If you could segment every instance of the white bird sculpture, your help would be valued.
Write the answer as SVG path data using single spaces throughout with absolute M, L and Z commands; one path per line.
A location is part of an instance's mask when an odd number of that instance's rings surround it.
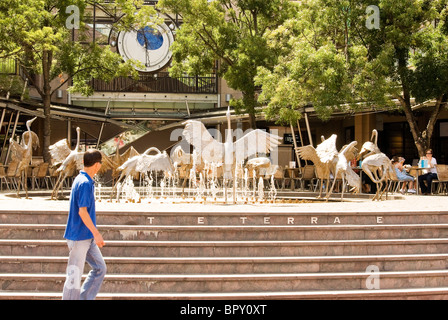
M 152 147 L 148 149 L 142 154 L 134 156 L 130 158 L 121 165 L 118 169 L 121 173 L 120 176 L 114 186 L 111 194 L 111 198 L 118 185 L 123 178 L 127 178 L 129 176 L 148 172 L 149 171 L 154 171 L 173 172 L 173 167 L 170 158 L 166 152 L 167 151 L 161 152 L 158 148 Z M 154 151 L 158 153 L 155 155 L 148 155 Z
M 81 170 L 83 167 L 83 158 L 84 152 L 79 151 L 80 141 L 80 128 L 78 127 L 76 128 L 77 134 L 77 142 L 75 148 L 71 150 L 67 139 L 63 139 L 49 147 L 50 154 L 53 161 L 53 165 L 57 165 L 60 164 L 59 168 L 55 171 L 58 173 L 58 177 L 53 189 L 51 197 L 52 200 L 56 198 L 62 185 L 64 181 L 70 173 L 74 170 Z
M 226 141 L 223 143 L 213 138 L 202 122 L 194 120 L 189 120 L 185 122 L 185 126 L 183 133 L 185 138 L 199 153 L 204 161 L 217 164 L 222 163 L 224 166 L 224 178 L 228 179 L 232 177 L 234 170 L 232 170 L 236 164 L 258 153 L 269 153 L 280 144 L 281 137 L 271 134 L 259 129 L 253 130 L 249 132 L 242 137 L 233 142 L 231 123 L 230 106 L 226 113 L 228 129 L 226 135 Z
M 34 118 L 26 122 L 27 131 L 22 135 L 22 139 L 21 144 L 18 143 L 11 138 L 10 137 L 11 152 L 11 156 L 12 162 L 18 162 L 16 174 L 19 178 L 17 185 L 17 196 L 20 197 L 19 193 L 20 189 L 20 185 L 22 184 L 26 192 L 26 197 L 28 200 L 27 174 L 28 168 L 31 163 L 32 157 L 32 149 L 36 149 L 39 145 L 39 140 L 36 134 L 31 131 L 31 124 L 35 121 L 37 117 Z
M 333 191 L 338 175 L 341 174 L 342 181 L 342 185 L 341 200 L 343 200 L 344 193 L 345 187 L 345 180 L 347 180 L 348 184 L 353 187 L 355 193 L 359 192 L 360 182 L 360 177 L 354 172 L 349 164 L 350 161 L 355 158 L 355 151 L 357 143 L 358 142 L 354 141 L 349 144 L 343 147 L 335 159 L 334 178 L 332 186 L 329 192 L 326 197 L 327 202 Z
M 336 143 L 337 135 L 333 134 L 327 139 L 322 138 L 322 142 L 315 148 L 311 145 L 306 146 L 297 148 L 299 155 L 302 159 L 312 161 L 315 166 L 316 172 L 318 178 L 321 182 L 320 186 L 320 190 L 318 198 L 322 198 L 322 191 L 323 181 L 326 180 L 326 194 L 328 195 L 330 175 L 334 161 L 338 154 L 336 147 Z
M 114 155 L 107 157 L 111 162 L 112 166 L 112 176 L 113 180 L 117 179 L 119 177 L 120 173 L 118 169 L 121 165 L 130 158 L 139 155 L 139 154 L 132 146 L 127 149 L 122 155 L 119 151 L 120 147 L 120 140 L 121 136 L 117 138 L 116 151 Z
M 376 193 L 372 200 L 381 200 L 384 193 L 387 189 L 388 185 L 388 180 L 390 176 L 390 172 L 394 171 L 390 160 L 385 154 L 381 152 L 377 144 L 378 134 L 377 130 L 375 128 L 372 132 L 371 140 L 364 143 L 357 159 L 363 158 L 361 167 L 362 169 L 376 185 L 377 189 Z
M 267 169 L 271 168 L 271 161 L 269 158 L 265 157 L 256 157 L 258 158 L 253 158 L 248 160 L 245 165 L 246 168 L 251 172 L 255 171 L 254 177 L 256 177 L 260 176 L 263 169 L 266 173 Z

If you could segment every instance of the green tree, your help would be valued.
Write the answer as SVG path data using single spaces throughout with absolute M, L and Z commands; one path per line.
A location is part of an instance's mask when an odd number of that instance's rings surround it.
M 288 117 L 300 117 L 298 114 L 303 106 L 309 104 L 313 105 L 322 118 L 328 118 L 335 109 L 357 110 L 369 106 L 387 109 L 398 109 L 403 112 L 410 127 L 418 151 L 421 156 L 430 145 L 436 121 L 447 99 L 448 91 L 448 33 L 447 0 L 409 0 L 398 1 L 388 0 L 344 1 L 316 0 L 301 3 L 296 17 L 270 34 L 270 44 L 275 47 L 289 41 L 274 71 L 260 69 L 257 84 L 262 85 L 263 91 L 262 100 L 268 103 L 267 114 L 271 116 L 278 114 L 283 115 L 283 120 L 288 122 Z M 435 102 L 427 117 L 417 117 L 412 102 L 413 97 L 418 104 L 431 100 Z M 379 29 L 367 27 L 366 23 L 371 17 L 366 10 L 371 4 L 380 8 Z M 287 28 L 294 40 L 289 39 L 282 35 L 282 28 Z M 287 99 L 288 94 L 296 99 Z M 289 80 L 290 86 L 285 85 Z
M 125 30 L 151 22 L 155 13 L 154 7 L 143 6 L 143 1 L 135 1 L 117 0 L 109 3 L 93 0 L 11 0 L 0 2 L 0 59 L 6 57 L 16 59 L 29 83 L 34 86 L 42 99 L 44 108 L 44 117 L 43 155 L 46 162 L 50 160 L 49 152 L 51 129 L 50 113 L 51 109 L 51 96 L 63 85 L 68 82 L 72 84 L 71 90 L 87 95 L 93 93 L 92 88 L 88 85 L 88 81 L 94 78 L 108 81 L 117 76 L 135 74 L 131 61 L 124 63 L 119 55 L 111 51 L 110 47 L 106 45 L 100 45 L 93 41 L 86 24 L 91 18 L 88 8 L 94 5 L 108 14 L 115 22 L 115 27 L 119 30 Z M 36 83 L 34 75 L 41 75 L 41 83 Z M 51 82 L 59 78 L 59 85 L 51 87 Z
M 225 80 L 231 88 L 241 91 L 244 96 L 238 100 L 232 99 L 231 104 L 238 113 L 248 113 L 250 117 L 250 127 L 256 128 L 255 119 L 258 89 L 253 81 L 259 66 L 269 68 L 276 64 L 276 50 L 268 50 L 265 32 L 282 24 L 288 16 L 291 5 L 289 0 L 217 0 L 213 1 L 201 0 L 160 0 L 157 6 L 164 12 L 180 15 L 182 22 L 181 27 L 176 33 L 176 40 L 172 46 L 173 56 L 173 62 L 170 72 L 175 75 L 186 73 L 192 75 L 197 75 L 208 73 L 215 68 L 215 62 L 218 61 L 218 73 Z

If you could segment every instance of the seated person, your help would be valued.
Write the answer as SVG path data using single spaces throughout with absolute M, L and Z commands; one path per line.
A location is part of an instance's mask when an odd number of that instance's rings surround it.
M 419 184 L 422 194 L 430 194 L 433 180 L 438 178 L 436 166 L 437 162 L 435 158 L 433 157 L 432 156 L 432 151 L 433 150 L 429 149 L 426 152 L 426 156 L 421 159 L 426 160 L 427 160 L 428 166 L 428 170 L 423 171 L 423 174 L 418 177 L 418 180 Z
M 414 187 L 414 179 L 411 175 L 407 174 L 406 170 L 404 167 L 405 158 L 394 156 L 392 159 L 392 164 L 394 167 L 396 174 L 397 177 L 399 181 L 403 181 L 405 182 L 400 191 L 402 193 L 404 193 L 406 184 L 408 185 L 408 192 L 411 193 L 416 193 L 416 191 Z

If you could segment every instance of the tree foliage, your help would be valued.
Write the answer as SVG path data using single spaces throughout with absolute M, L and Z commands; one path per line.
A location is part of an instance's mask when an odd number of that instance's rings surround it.
M 119 54 L 112 52 L 108 45 L 100 45 L 92 40 L 92 33 L 87 24 L 91 18 L 87 8 L 94 5 L 105 12 L 114 20 L 116 29 L 126 30 L 155 21 L 155 10 L 151 7 L 143 5 L 143 1 L 131 1 L 119 0 L 109 3 L 93 0 L 12 0 L 0 2 L 0 58 L 15 58 L 31 85 L 33 85 L 43 100 L 45 117 L 43 146 L 44 150 L 44 160 L 49 161 L 48 149 L 50 142 L 51 129 L 50 124 L 50 115 L 51 97 L 54 92 L 66 83 L 72 83 L 70 90 L 89 95 L 93 93 L 92 89 L 87 83 L 94 78 L 108 81 L 113 78 L 122 75 L 134 74 L 133 61 L 123 62 Z M 74 11 L 66 10 L 70 6 L 74 6 L 78 11 L 79 29 L 74 30 L 71 26 Z M 35 75 L 41 75 L 42 83 L 36 82 Z M 57 85 L 50 86 L 53 80 L 59 80 Z
M 258 89 L 255 85 L 254 78 L 260 65 L 270 69 L 276 62 L 276 50 L 269 50 L 265 36 L 267 30 L 274 29 L 285 21 L 289 14 L 291 4 L 289 0 L 217 0 L 213 1 L 201 0 L 160 0 L 158 6 L 162 11 L 177 14 L 181 17 L 182 21 L 180 28 L 176 33 L 176 40 L 172 46 L 173 58 L 171 73 L 177 75 L 184 73 L 192 75 L 198 75 L 211 72 L 215 67 L 215 61 L 218 61 L 218 74 L 225 79 L 230 87 L 243 93 L 243 98 L 231 102 L 238 112 L 251 114 L 251 126 L 255 127 L 254 116 L 256 112 L 257 102 L 256 94 Z
M 379 109 L 400 109 L 404 113 L 409 124 L 419 153 L 423 154 L 425 149 L 429 147 L 435 123 L 448 93 L 448 76 L 447 72 L 448 54 L 447 0 L 409 0 L 398 1 L 390 0 L 367 0 L 351 1 L 310 0 L 300 2 L 296 15 L 268 35 L 271 48 L 283 47 L 278 66 L 271 70 L 260 67 L 256 83 L 262 86 L 263 92 L 260 99 L 268 105 L 266 112 L 269 117 L 278 119 L 285 123 L 300 117 L 303 106 L 312 105 L 322 119 L 327 119 L 336 110 L 345 109 L 356 111 L 369 106 Z M 417 118 L 412 107 L 412 97 L 419 103 L 434 99 L 435 105 L 431 110 L 428 123 L 424 123 Z M 370 17 L 367 8 L 373 4 L 380 9 L 380 29 L 367 28 L 366 22 Z

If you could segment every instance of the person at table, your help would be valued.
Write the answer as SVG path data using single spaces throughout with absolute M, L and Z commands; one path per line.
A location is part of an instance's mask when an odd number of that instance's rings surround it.
M 408 193 L 416 193 L 416 191 L 414 188 L 414 179 L 411 175 L 407 174 L 406 170 L 404 167 L 405 158 L 401 157 L 394 156 L 392 159 L 392 163 L 394 167 L 396 174 L 397 177 L 399 181 L 403 181 L 405 182 L 400 192 L 403 193 L 406 191 L 404 189 L 407 183 L 408 186 Z
M 426 156 L 421 160 L 427 160 L 427 166 L 428 170 L 424 170 L 422 175 L 419 176 L 418 179 L 419 184 L 422 194 L 430 194 L 431 192 L 432 181 L 435 179 L 438 179 L 437 171 L 436 166 L 437 162 L 435 158 L 434 159 L 432 151 L 433 150 L 429 149 L 426 152 Z

